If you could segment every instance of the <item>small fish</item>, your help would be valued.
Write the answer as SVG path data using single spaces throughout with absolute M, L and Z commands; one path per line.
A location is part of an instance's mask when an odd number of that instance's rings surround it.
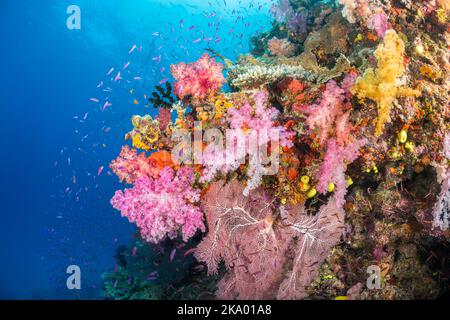
M 176 254 L 176 249 L 173 249 L 170 254 L 169 261 L 171 262 L 173 261 Z
M 133 102 L 134 105 L 138 105 L 139 103 L 140 102 L 136 99 L 134 99 Z
M 102 111 L 104 111 L 107 107 L 112 106 L 112 103 L 111 103 L 107 101 L 106 101 L 102 108 Z
M 115 82 L 119 80 L 121 76 L 121 72 L 118 72 L 115 78 L 114 79 Z
M 75 174 L 72 178 L 73 185 L 74 183 L 75 185 L 77 181 L 76 178 Z
M 99 99 L 95 98 L 90 98 L 89 100 L 96 103 L 99 103 Z
M 167 78 L 162 79 L 160 82 L 159 80 L 159 84 L 164 84 L 165 83 L 170 79 Z
M 135 257 L 137 254 L 137 248 L 135 245 L 132 249 L 132 257 Z
M 102 173 L 104 169 L 104 166 L 100 166 L 97 173 L 97 176 L 100 176 Z
M 109 76 L 114 70 L 114 68 L 111 68 L 106 75 Z
M 130 50 L 129 50 L 128 54 L 130 54 L 138 47 L 134 44 Z
M 101 88 L 99 87 L 104 86 L 102 85 L 104 84 L 102 80 L 97 86 L 97 88 Z
M 123 68 L 123 70 L 127 69 L 130 64 L 130 62 L 129 62 L 125 63 L 125 64 Z
M 199 38 L 197 39 L 192 42 L 193 44 L 197 43 L 201 41 L 201 38 Z

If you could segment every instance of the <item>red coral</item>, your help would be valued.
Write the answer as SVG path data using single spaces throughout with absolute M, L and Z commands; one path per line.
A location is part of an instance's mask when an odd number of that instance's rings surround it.
M 218 92 L 226 81 L 222 73 L 223 69 L 223 65 L 215 62 L 215 60 L 205 53 L 198 61 L 189 64 L 181 63 L 171 66 L 171 72 L 173 76 L 177 81 L 174 85 L 175 93 L 181 100 L 189 96 L 199 99 L 204 99 L 210 95 Z

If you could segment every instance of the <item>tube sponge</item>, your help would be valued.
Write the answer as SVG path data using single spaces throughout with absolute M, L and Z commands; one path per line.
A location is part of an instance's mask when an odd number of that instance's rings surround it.
M 367 98 L 376 102 L 378 107 L 378 116 L 375 120 L 375 136 L 379 137 L 382 134 L 385 123 L 390 122 L 390 112 L 394 101 L 397 97 L 418 96 L 421 92 L 405 87 L 401 87 L 397 85 L 397 80 L 404 75 L 405 71 L 404 63 L 405 45 L 403 41 L 394 30 L 388 30 L 383 42 L 376 49 L 375 54 L 378 64 L 376 69 L 368 68 L 362 77 L 358 78 L 353 89 L 354 93 L 360 98 Z

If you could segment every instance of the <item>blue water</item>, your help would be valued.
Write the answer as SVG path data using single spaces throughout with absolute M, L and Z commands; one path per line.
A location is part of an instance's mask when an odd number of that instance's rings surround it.
M 0 299 L 102 299 L 101 273 L 114 268 L 114 251 L 118 245 L 130 243 L 135 230 L 131 225 L 109 206 L 109 200 L 115 190 L 122 188 L 115 177 L 108 174 L 108 163 L 119 154 L 124 134 L 130 129 L 131 114 L 155 113 L 152 109 L 144 107 L 143 93 L 150 94 L 155 84 L 170 76 L 168 72 L 171 63 L 197 60 L 207 47 L 213 48 L 228 58 L 233 59 L 240 53 L 249 52 L 249 36 L 270 26 L 268 12 L 270 1 L 207 0 L 77 0 L 73 1 L 59 0 L 2 0 L 0 4 L 0 62 L 1 66 L 0 91 L 1 165 L 2 171 L 1 192 L 0 253 Z M 66 267 L 72 264 L 79 265 L 82 271 L 82 290 L 71 291 L 66 288 Z M 81 30 L 68 30 L 66 26 L 67 7 L 74 4 L 81 8 Z M 115 82 L 110 80 L 129 60 L 131 65 L 123 72 L 123 80 Z M 102 113 L 100 106 L 107 100 L 113 104 Z M 134 44 L 143 49 L 127 54 Z M 105 166 L 104 172 L 97 178 L 99 166 Z M 109 77 L 105 75 L 113 66 L 115 70 Z M 89 98 L 98 98 L 100 103 L 91 102 Z M 105 85 L 96 88 L 102 80 Z M 133 77 L 143 77 L 138 82 Z M 138 105 L 133 104 L 134 99 L 139 101 Z

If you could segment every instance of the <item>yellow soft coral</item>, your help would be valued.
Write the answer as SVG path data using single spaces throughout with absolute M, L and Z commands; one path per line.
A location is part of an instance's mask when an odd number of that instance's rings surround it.
M 377 69 L 368 68 L 362 77 L 358 78 L 353 89 L 354 93 L 360 98 L 367 98 L 376 102 L 378 107 L 378 117 L 375 121 L 375 136 L 379 137 L 382 134 L 385 123 L 390 122 L 390 113 L 393 102 L 397 97 L 416 96 L 421 92 L 405 87 L 400 87 L 397 82 L 400 77 L 402 77 L 405 71 L 404 62 L 405 46 L 403 41 L 394 30 L 388 30 L 383 41 L 377 48 L 375 53 L 378 63 Z

